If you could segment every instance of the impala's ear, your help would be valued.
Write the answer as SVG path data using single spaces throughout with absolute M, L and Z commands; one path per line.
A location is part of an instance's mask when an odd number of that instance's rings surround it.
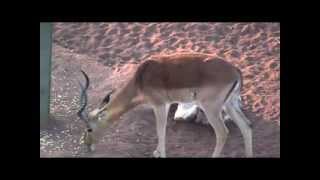
M 102 101 L 103 104 L 105 104 L 109 103 L 111 94 L 107 94 Z
M 101 105 L 104 105 L 109 103 L 111 94 L 115 91 L 113 90 L 107 94 L 104 98 L 101 103 Z

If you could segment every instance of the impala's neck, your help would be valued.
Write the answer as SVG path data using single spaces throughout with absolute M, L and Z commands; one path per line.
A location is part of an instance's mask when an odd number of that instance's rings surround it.
M 134 81 L 130 80 L 120 91 L 116 93 L 109 103 L 106 106 L 105 114 L 106 119 L 103 120 L 108 121 L 106 122 L 117 120 L 123 114 L 127 112 L 138 105 L 142 103 L 142 101 L 138 96 L 138 92 Z
M 120 118 L 121 115 L 127 112 L 135 107 L 140 104 L 144 102 L 142 98 L 136 96 L 136 92 L 130 91 L 130 89 L 123 88 L 125 89 L 122 90 L 118 93 L 116 95 L 113 99 L 107 107 L 106 105 L 106 110 L 103 112 L 105 115 L 104 119 L 91 123 L 91 127 L 95 130 L 93 131 L 94 135 L 94 141 L 96 141 L 102 137 L 103 133 L 103 129 L 107 127 L 109 123 L 114 121 Z

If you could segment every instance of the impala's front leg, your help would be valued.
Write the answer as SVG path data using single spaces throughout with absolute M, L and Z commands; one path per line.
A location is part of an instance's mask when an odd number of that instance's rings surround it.
M 154 106 L 153 109 L 156 119 L 156 127 L 158 139 L 158 144 L 156 149 L 153 153 L 153 156 L 156 157 L 166 157 L 165 146 L 166 130 L 167 120 L 167 116 L 169 108 L 169 105 L 156 105 L 158 106 Z

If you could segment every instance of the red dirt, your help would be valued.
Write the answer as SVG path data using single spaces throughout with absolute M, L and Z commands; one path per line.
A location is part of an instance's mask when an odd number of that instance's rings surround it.
M 137 65 L 151 55 L 181 51 L 194 51 L 208 53 L 217 53 L 242 70 L 244 78 L 244 85 L 242 93 L 245 111 L 250 120 L 254 122 L 253 135 L 254 153 L 255 157 L 280 157 L 280 28 L 278 23 L 56 23 L 54 31 L 52 84 L 51 103 L 51 114 L 54 120 L 48 129 L 40 130 L 40 157 L 47 157 L 150 157 L 157 144 L 154 115 L 148 106 L 140 106 L 124 115 L 118 122 L 106 129 L 104 138 L 97 144 L 96 152 L 89 154 L 85 153 L 80 138 L 84 125 L 75 114 L 79 108 L 79 87 L 77 83 L 77 78 L 82 78 L 79 73 L 80 68 L 87 72 L 91 80 L 91 85 L 89 89 L 89 105 L 91 109 L 99 103 L 99 99 L 112 88 L 120 88 L 135 69 Z M 214 132 L 211 127 L 188 122 L 180 122 L 173 126 L 172 120 L 174 106 L 172 106 L 168 124 L 167 137 L 167 157 L 210 157 L 214 148 L 215 142 Z M 238 128 L 230 122 L 230 134 L 226 145 L 223 151 L 223 157 L 244 157 L 244 147 L 242 137 Z

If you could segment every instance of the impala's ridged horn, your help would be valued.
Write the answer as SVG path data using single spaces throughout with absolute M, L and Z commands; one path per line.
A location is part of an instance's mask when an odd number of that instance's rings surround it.
M 77 113 L 80 119 L 84 121 L 87 127 L 87 130 L 84 135 L 84 142 L 87 146 L 88 148 L 88 152 L 91 152 L 93 149 L 92 145 L 93 143 L 92 129 L 89 123 L 89 118 L 87 113 L 85 113 L 85 110 L 87 105 L 88 99 L 87 92 L 90 82 L 88 75 L 82 70 L 81 71 L 82 73 L 85 78 L 85 85 L 82 85 L 80 81 L 79 80 L 80 89 L 81 87 L 80 100 L 80 109 Z
M 77 113 L 77 114 L 82 121 L 83 119 L 90 130 L 91 128 L 89 127 L 88 118 L 88 114 L 85 113 L 85 111 L 87 104 L 88 98 L 87 94 L 87 90 L 89 86 L 90 82 L 88 75 L 82 70 L 81 71 L 82 73 L 85 78 L 85 85 L 82 85 L 79 81 L 80 89 L 81 87 L 80 102 L 80 109 Z

